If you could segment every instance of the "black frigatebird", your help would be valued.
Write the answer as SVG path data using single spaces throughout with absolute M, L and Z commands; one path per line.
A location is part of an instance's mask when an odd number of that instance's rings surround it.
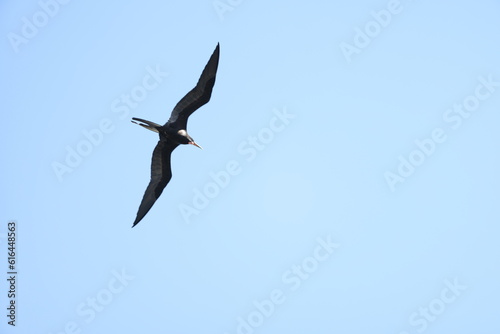
M 219 58 L 219 43 L 215 49 L 204 69 L 195 87 L 184 96 L 177 104 L 174 108 L 168 121 L 162 126 L 153 122 L 138 118 L 132 118 L 132 122 L 159 134 L 159 140 L 153 152 L 151 167 L 151 178 L 138 210 L 137 215 L 132 227 L 138 224 L 151 208 L 162 192 L 172 177 L 171 166 L 171 154 L 176 147 L 181 144 L 191 144 L 201 148 L 186 131 L 188 118 L 191 114 L 210 100 L 215 81 Z

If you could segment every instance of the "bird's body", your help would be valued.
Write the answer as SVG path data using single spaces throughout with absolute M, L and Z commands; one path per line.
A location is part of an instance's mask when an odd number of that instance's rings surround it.
M 216 76 L 219 58 L 219 43 L 217 46 L 204 69 L 198 81 L 197 85 L 180 100 L 174 108 L 169 119 L 163 126 L 153 122 L 138 118 L 133 118 L 132 122 L 159 134 L 159 141 L 156 146 L 153 153 L 151 167 L 151 179 L 145 192 L 132 227 L 139 223 L 142 218 L 146 215 L 160 195 L 172 176 L 170 158 L 174 149 L 181 144 L 191 144 L 201 148 L 189 135 L 186 130 L 188 117 L 201 106 L 207 103 L 210 99 Z

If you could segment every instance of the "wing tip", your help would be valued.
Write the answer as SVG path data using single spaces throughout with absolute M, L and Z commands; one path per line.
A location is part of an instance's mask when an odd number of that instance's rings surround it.
M 137 217 L 134 222 L 132 226 L 132 228 L 136 226 L 142 219 L 142 216 L 141 218 Z

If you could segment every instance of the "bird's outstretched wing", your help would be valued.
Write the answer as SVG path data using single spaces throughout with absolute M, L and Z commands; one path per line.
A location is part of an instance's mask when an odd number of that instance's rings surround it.
M 184 96 L 177 104 L 174 108 L 170 117 L 167 123 L 172 125 L 176 128 L 182 129 L 186 129 L 188 117 L 195 111 L 210 100 L 213 87 L 215 82 L 219 59 L 219 45 L 218 43 L 215 49 L 204 69 L 195 87 Z
M 144 194 L 142 201 L 138 210 L 137 215 L 132 227 L 139 223 L 143 217 L 147 214 L 155 202 L 160 196 L 163 190 L 170 180 L 172 176 L 170 159 L 172 151 L 179 145 L 171 141 L 164 140 L 160 140 L 155 147 L 152 158 L 151 169 L 151 178 L 148 186 Z

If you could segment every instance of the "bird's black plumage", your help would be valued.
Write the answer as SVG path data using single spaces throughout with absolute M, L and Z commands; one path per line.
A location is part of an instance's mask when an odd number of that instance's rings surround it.
M 133 122 L 159 134 L 160 139 L 155 148 L 153 153 L 151 167 L 151 178 L 138 210 L 137 215 L 132 227 L 139 223 L 151 208 L 160 195 L 172 176 L 170 159 L 173 151 L 179 144 L 191 144 L 199 147 L 189 135 L 186 130 L 188 117 L 195 111 L 210 100 L 215 81 L 219 58 L 219 43 L 215 49 L 200 77 L 196 86 L 181 99 L 174 108 L 169 119 L 163 126 L 140 118 L 133 118 Z

